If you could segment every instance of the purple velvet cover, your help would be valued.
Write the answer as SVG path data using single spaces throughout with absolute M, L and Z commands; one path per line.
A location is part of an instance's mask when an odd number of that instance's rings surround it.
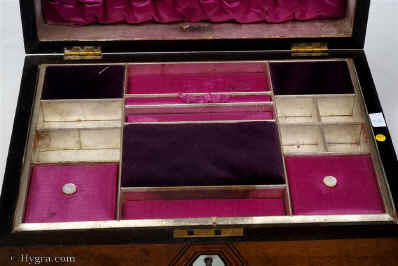
M 123 187 L 182 186 L 242 185 L 271 184 L 284 184 L 283 165 L 277 129 L 273 122 L 247 122 L 242 123 L 186 124 L 148 125 L 126 125 L 124 129 L 123 147 L 122 183 Z
M 271 76 L 274 92 L 276 95 L 292 95 L 315 94 L 337 94 L 354 93 L 354 90 L 347 63 L 344 61 L 320 61 L 316 62 L 294 62 L 272 63 L 270 65 Z
M 125 22 L 128 23 L 140 23 L 150 21 L 165 23 L 183 21 L 191 22 L 206 21 L 218 22 L 231 21 L 242 23 L 262 22 L 263 21 L 274 23 L 296 20 L 302 21 L 315 19 L 338 18 L 344 17 L 346 6 L 346 0 L 42 0 L 44 17 L 48 22 L 59 23 L 71 23 L 83 25 L 85 24 L 100 23 L 104 24 Z
M 307 215 L 356 214 L 371 214 L 384 213 L 383 203 L 379 192 L 375 174 L 370 156 L 366 155 L 347 155 L 343 156 L 290 156 L 285 159 L 288 174 L 292 205 L 294 214 L 303 215 Z M 334 176 L 338 182 L 336 187 L 327 187 L 323 182 L 324 176 Z
M 108 220 L 115 219 L 115 214 L 118 168 L 117 164 L 94 164 L 90 165 L 39 165 L 33 166 L 32 171 L 28 196 L 25 211 L 24 222 L 58 222 L 81 221 Z M 77 186 L 77 192 L 71 195 L 65 195 L 62 190 L 63 184 L 72 183 Z
M 285 212 L 283 199 L 279 198 L 259 198 L 257 199 L 219 199 L 197 200 L 159 200 L 137 201 L 128 201 L 123 204 L 122 213 L 122 219 L 163 219 L 186 218 L 217 217 L 241 217 L 264 216 L 281 216 L 285 215 Z
M 47 67 L 43 86 L 42 99 L 48 99 L 52 100 L 57 99 L 91 99 L 114 98 L 122 98 L 123 93 L 124 75 L 125 70 L 124 66 L 118 65 L 102 65 L 100 66 L 53 66 Z

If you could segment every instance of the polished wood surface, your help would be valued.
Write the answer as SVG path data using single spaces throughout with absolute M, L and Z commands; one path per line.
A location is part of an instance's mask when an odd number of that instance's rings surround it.
M 245 242 L 202 244 L 176 243 L 172 244 L 143 244 L 121 245 L 63 246 L 24 248 L 6 248 L 0 249 L 0 265 L 29 265 L 25 256 L 39 257 L 65 257 L 70 256 L 74 258 L 74 262 L 68 263 L 47 263 L 43 260 L 42 265 L 74 265 L 95 266 L 110 265 L 114 266 L 123 265 L 188 265 L 196 251 L 205 252 L 225 252 L 226 256 L 234 256 L 233 265 L 254 265 L 301 266 L 305 265 L 368 266 L 398 265 L 398 238 L 383 238 L 378 239 L 360 239 L 305 241 L 295 241 Z M 26 261 L 21 261 L 23 255 Z M 31 265 L 36 265 L 32 261 Z

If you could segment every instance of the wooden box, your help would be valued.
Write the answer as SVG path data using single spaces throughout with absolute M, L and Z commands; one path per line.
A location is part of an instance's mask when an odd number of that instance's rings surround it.
M 137 242 L 188 242 L 347 238 L 352 237 L 395 236 L 397 227 L 396 199 L 398 190 L 396 156 L 363 49 L 370 0 L 300 1 L 115 1 L 34 0 L 20 2 L 27 53 L 1 199 L 1 245 L 114 244 Z

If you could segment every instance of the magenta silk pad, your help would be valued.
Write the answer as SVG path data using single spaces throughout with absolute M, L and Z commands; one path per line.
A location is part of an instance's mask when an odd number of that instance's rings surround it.
M 256 199 L 218 199 L 184 200 L 159 200 L 137 201 L 128 201 L 123 204 L 122 215 L 122 219 L 162 219 L 185 218 L 218 217 L 241 217 L 264 216 L 281 216 L 285 215 L 284 203 L 282 199 L 278 198 L 258 198 Z
M 293 213 L 297 215 L 314 215 L 351 214 L 375 214 L 384 213 L 384 209 L 371 159 L 369 155 L 342 155 L 340 156 L 289 156 L 285 159 L 289 184 Z M 337 185 L 333 187 L 326 186 L 323 181 L 325 176 L 334 176 L 337 180 Z
M 283 164 L 278 133 L 275 123 L 271 122 L 246 122 L 242 123 L 161 124 L 129 124 L 124 127 L 123 146 L 122 183 L 123 187 L 144 187 L 185 186 L 239 185 L 284 184 Z
M 232 21 L 242 23 L 262 22 L 263 21 L 275 23 L 284 22 L 294 20 L 306 20 L 344 17 L 346 2 L 345 0 L 42 0 L 44 17 L 48 22 L 84 24 L 101 23 L 105 24 L 126 22 L 127 23 L 140 23 L 152 21 L 163 23 L 186 21 L 190 22 L 207 21 L 217 22 Z
M 307 62 L 276 62 L 270 63 L 270 70 L 274 93 L 277 95 L 299 95 L 322 94 L 350 94 L 354 93 L 353 85 L 347 63 L 346 61 L 321 61 L 315 62 L 309 61 Z
M 48 100 L 65 99 L 93 99 L 116 98 L 123 98 L 123 90 L 125 67 L 121 65 L 98 65 L 96 66 L 50 66 L 46 68 L 46 70 L 42 94 L 42 99 Z
M 117 188 L 118 164 L 95 164 L 85 165 L 39 165 L 33 166 L 32 171 L 29 190 L 24 218 L 24 222 L 60 222 L 83 221 L 108 220 L 115 219 L 115 212 Z M 63 186 L 70 183 L 75 184 L 77 191 L 73 194 L 65 194 L 63 191 Z

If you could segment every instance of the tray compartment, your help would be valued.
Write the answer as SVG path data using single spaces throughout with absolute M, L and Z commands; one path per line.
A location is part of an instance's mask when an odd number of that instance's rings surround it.
M 118 168 L 118 164 L 83 164 L 79 165 L 33 165 L 24 218 L 24 223 L 51 222 L 90 221 L 115 219 Z M 63 186 L 70 183 L 75 184 L 77 189 L 76 193 L 68 195 L 63 193 Z
M 271 78 L 274 92 L 275 95 L 308 95 L 331 94 L 354 94 L 354 89 L 350 74 L 349 69 L 346 61 L 336 61 L 311 61 L 289 62 L 271 62 L 270 65 Z
M 320 125 L 281 125 L 280 127 L 281 141 L 284 154 L 285 153 L 317 153 L 325 151 L 325 146 L 321 129 Z
M 364 112 L 361 107 L 355 94 L 344 94 L 342 95 L 307 95 L 303 96 L 297 95 L 290 95 L 276 96 L 275 100 L 278 116 L 279 123 L 293 123 L 297 124 L 304 123 L 347 123 L 364 122 Z
M 125 75 L 126 69 L 124 65 L 75 65 L 71 66 L 67 65 L 59 66 L 50 65 L 45 67 L 44 72 L 44 78 L 40 104 L 39 117 L 37 129 L 46 129 L 79 128 L 113 127 L 120 126 L 123 113 L 123 93 L 125 81 Z
M 370 140 L 363 124 L 332 124 L 328 125 L 324 125 L 323 130 L 325 138 L 326 143 L 327 151 L 331 152 L 350 153 L 368 153 L 369 151 Z
M 112 162 L 119 161 L 120 157 L 121 126 L 118 128 L 88 129 L 72 129 L 50 130 L 41 130 L 37 131 L 35 146 L 35 150 L 33 156 L 33 163 L 51 163 L 74 162 Z
M 375 214 L 384 213 L 384 208 L 377 182 L 376 176 L 370 155 L 351 155 L 329 156 L 324 156 L 287 156 L 285 161 L 289 183 L 293 214 L 298 215 L 322 215 L 345 214 Z M 337 185 L 333 187 L 324 186 L 323 179 L 327 176 L 334 176 L 337 180 Z
M 78 66 L 47 66 L 43 87 L 42 96 L 41 98 L 45 100 L 68 99 L 97 99 L 118 98 L 122 98 L 123 94 L 125 70 L 125 66 L 121 65 L 92 65 Z
M 157 94 L 140 95 L 130 96 L 132 95 L 126 97 L 125 104 L 128 106 L 132 106 L 165 105 L 188 104 L 213 103 L 236 103 L 271 102 L 271 94 L 244 94 L 214 93 L 200 93 L 198 94 L 192 94 L 168 95 L 164 96 Z
M 278 120 L 281 123 L 309 123 L 318 122 L 319 117 L 316 104 L 316 100 L 314 97 L 300 96 L 275 96 L 275 102 L 277 110 Z
M 285 124 L 280 126 L 283 151 L 286 153 L 324 153 L 328 152 L 337 153 L 369 153 L 370 149 L 370 141 L 364 125 L 360 123 L 339 123 L 337 124 Z
M 56 128 L 93 127 L 105 127 L 120 126 L 123 112 L 123 99 L 101 100 L 83 100 L 42 100 L 40 103 L 41 108 L 40 109 L 38 128 L 48 129 L 46 128 Z
M 284 172 L 277 129 L 274 122 L 246 122 L 242 123 L 159 124 L 153 124 L 147 125 L 129 124 L 124 127 L 123 146 L 122 187 L 156 187 L 179 186 L 248 185 L 273 184 L 284 184 Z
M 262 92 L 270 90 L 268 79 L 266 73 L 266 63 L 189 63 L 179 64 L 156 64 L 128 65 L 128 81 L 127 94 L 154 94 L 187 93 L 248 92 Z
M 281 187 L 279 188 L 257 189 L 201 189 L 201 190 L 189 188 L 180 190 L 156 191 L 134 191 L 134 189 L 126 190 L 123 193 L 122 219 L 126 220 L 141 219 L 161 219 L 223 217 L 243 217 L 266 216 L 282 216 L 287 215 L 287 208 L 285 205 L 285 189 Z
M 337 95 L 321 96 L 317 98 L 317 101 L 321 122 L 327 123 L 348 122 L 360 122 L 364 121 L 363 116 L 364 118 L 363 112 L 361 109 L 356 95 L 344 94 L 346 95 Z
M 270 103 L 246 104 L 242 104 L 233 105 L 205 104 L 177 106 L 162 106 L 147 108 L 128 107 L 125 109 L 126 117 L 126 122 L 132 123 L 184 122 L 213 121 L 257 121 L 274 120 L 274 114 L 273 105 Z
M 126 69 L 124 65 L 70 65 L 56 66 L 43 66 L 43 88 L 38 102 L 39 108 L 37 118 L 36 131 L 34 135 L 32 162 L 37 164 L 50 163 L 101 162 L 119 162 L 120 157 L 121 129 L 123 123 L 124 103 L 123 96 Z

